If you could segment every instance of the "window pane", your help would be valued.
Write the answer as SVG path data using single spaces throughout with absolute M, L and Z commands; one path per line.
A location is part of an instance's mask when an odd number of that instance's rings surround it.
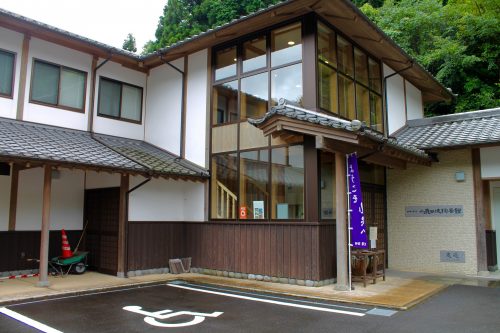
M 266 67 L 267 62 L 266 55 L 266 36 L 262 36 L 255 39 L 248 41 L 243 44 L 243 72 L 247 72 L 261 68 Z
M 119 117 L 120 113 L 121 91 L 121 84 L 116 82 L 101 79 L 100 82 L 99 105 L 98 112 L 99 114 L 111 116 L 115 117 Z
M 13 67 L 14 69 L 14 54 L 9 53 L 0 51 L 0 94 L 12 96 Z
M 284 64 L 300 60 L 302 59 L 301 34 L 301 23 L 297 23 L 292 25 L 277 29 L 271 32 L 271 66 L 275 67 Z
M 216 53 L 216 62 L 215 79 L 218 80 L 236 75 L 236 68 L 237 60 L 236 47 L 232 47 L 224 50 L 221 50 Z
M 369 83 L 370 89 L 374 90 L 380 94 L 381 92 L 381 84 L 380 67 L 379 63 L 371 59 L 369 59 Z
M 238 203 L 237 190 L 238 186 L 237 161 L 237 153 L 225 154 L 217 155 L 212 157 L 211 211 L 211 218 L 234 219 L 237 217 L 237 207 Z
M 370 93 L 370 100 L 371 122 L 371 128 L 380 132 L 383 132 L 383 120 L 382 101 L 381 97 L 373 93 Z
M 290 103 L 302 106 L 302 99 L 303 95 L 302 88 L 302 63 L 278 69 L 271 72 L 271 105 L 277 105 L 280 98 L 284 98 Z
M 56 105 L 58 101 L 59 75 L 60 68 L 56 66 L 36 61 L 35 60 L 34 64 L 32 88 L 32 92 L 31 97 L 32 100 Z
M 258 118 L 262 116 L 266 113 L 268 104 L 268 72 L 260 74 L 241 79 L 241 119 L 252 118 Z
M 355 98 L 354 85 L 353 81 L 343 75 L 339 75 L 339 114 L 344 117 L 351 120 L 356 118 L 355 111 Z
M 238 85 L 238 81 L 233 81 L 231 82 L 225 83 L 214 87 L 213 106 L 213 124 L 220 124 L 237 121 Z
M 272 219 L 302 219 L 304 216 L 304 166 L 303 145 L 284 147 L 272 149 Z
M 320 159 L 321 177 L 320 181 L 321 211 L 321 219 L 336 219 L 335 182 L 335 155 L 331 153 L 321 152 Z
M 337 38 L 338 54 L 338 69 L 339 71 L 352 77 L 354 72 L 353 63 L 353 54 L 352 45 L 342 37 L 338 36 Z
M 318 57 L 320 61 L 330 65 L 330 66 L 337 67 L 336 47 L 335 49 L 336 40 L 335 33 L 330 29 L 320 22 L 318 25 Z
M 359 50 L 360 49 L 355 48 L 354 51 L 355 59 L 356 81 L 360 82 L 367 86 L 368 86 L 368 63 L 367 65 L 368 60 L 366 54 Z
M 123 84 L 122 87 L 122 99 L 121 114 L 121 118 L 137 121 L 141 121 L 142 107 L 142 89 L 140 88 L 127 85 Z
M 255 151 L 245 152 L 240 153 L 240 210 L 243 209 L 246 213 L 246 217 L 250 219 L 268 219 L 268 149 Z
M 363 122 L 368 126 L 370 126 L 370 98 L 368 89 L 358 84 L 356 86 L 356 103 L 357 115 L 357 119 Z
M 85 74 L 81 72 L 76 71 L 63 68 L 61 74 L 61 78 L 60 97 L 59 104 L 61 105 L 70 107 L 78 109 L 83 109 L 84 102 L 85 82 Z
M 323 64 L 320 61 L 319 66 L 319 98 L 320 108 L 334 113 L 338 113 L 338 97 L 337 75 L 336 71 L 328 66 Z

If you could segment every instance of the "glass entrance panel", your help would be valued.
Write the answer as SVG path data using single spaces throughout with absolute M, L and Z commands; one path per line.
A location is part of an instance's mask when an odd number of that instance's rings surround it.
M 250 151 L 240 153 L 240 211 L 244 210 L 244 217 L 250 219 L 268 219 L 268 190 L 269 152 L 266 148 L 262 150 Z M 240 214 L 240 219 L 242 219 L 242 214 Z

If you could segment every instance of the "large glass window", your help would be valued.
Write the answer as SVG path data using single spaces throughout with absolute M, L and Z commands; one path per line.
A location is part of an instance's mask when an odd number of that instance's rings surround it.
M 243 61 L 242 66 L 242 72 L 248 72 L 266 67 L 267 65 L 267 46 L 266 42 L 267 40 L 266 36 L 261 36 L 243 43 L 243 53 L 242 57 Z
M 142 118 L 142 100 L 143 90 L 142 88 L 117 81 L 101 77 L 99 87 L 99 92 L 98 115 L 101 116 L 140 123 Z
M 281 68 L 271 71 L 271 97 L 272 105 L 278 105 L 279 99 L 284 98 L 289 103 L 301 106 L 302 104 L 303 91 L 302 86 L 302 64 L 298 64 Z
M 31 92 L 31 101 L 65 108 L 72 110 L 83 111 L 84 107 L 86 77 L 86 73 L 81 71 L 45 62 L 36 59 L 33 64 L 33 70 Z
M 0 96 L 12 97 L 12 93 L 14 72 L 15 54 L 7 51 L 0 50 Z
M 269 171 L 268 164 L 268 157 L 269 151 L 265 148 L 264 150 L 248 151 L 240 153 L 240 219 L 268 219 L 268 175 Z
M 320 179 L 320 200 L 321 219 L 336 219 L 336 200 L 335 195 L 336 191 L 335 186 L 335 154 L 325 152 L 321 152 L 320 157 L 320 170 L 321 174 Z
M 232 81 L 215 86 L 214 85 L 213 96 L 213 121 L 214 125 L 228 123 L 233 122 L 237 120 L 238 112 L 238 81 Z
M 211 217 L 215 219 L 237 219 L 238 201 L 238 171 L 238 159 L 236 153 L 230 153 L 228 154 L 220 154 L 212 156 L 212 165 L 211 163 L 212 177 L 211 192 L 212 202 Z
M 260 118 L 265 114 L 268 108 L 268 72 L 263 73 L 247 77 L 241 79 L 241 119 L 243 120 L 249 118 Z
M 297 23 L 295 24 L 276 29 L 271 32 L 271 65 L 274 67 L 301 60 L 302 58 L 301 24 Z
M 216 58 L 215 65 L 215 79 L 219 80 L 236 75 L 237 56 L 236 51 L 236 47 L 229 47 L 231 48 L 224 49 L 217 52 L 215 58 Z

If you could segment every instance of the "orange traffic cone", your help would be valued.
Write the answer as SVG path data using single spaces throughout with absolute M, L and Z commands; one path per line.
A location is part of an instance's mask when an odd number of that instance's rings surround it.
M 67 236 L 64 229 L 61 230 L 62 236 L 62 253 L 61 258 L 69 258 L 73 256 L 67 237 Z

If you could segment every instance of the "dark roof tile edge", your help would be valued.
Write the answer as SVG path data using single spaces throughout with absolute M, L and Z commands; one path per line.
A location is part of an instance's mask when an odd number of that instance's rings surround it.
M 432 125 L 442 123 L 454 122 L 474 119 L 487 118 L 491 117 L 500 116 L 500 107 L 494 108 L 482 110 L 472 111 L 439 116 L 418 119 L 410 120 L 406 123 L 408 127 L 412 127 Z

